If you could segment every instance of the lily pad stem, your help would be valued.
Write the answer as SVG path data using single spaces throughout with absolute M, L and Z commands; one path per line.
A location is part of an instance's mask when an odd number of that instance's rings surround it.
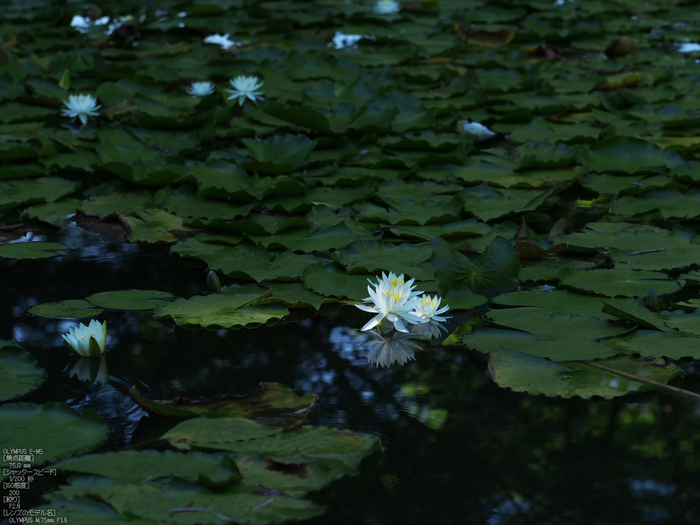
M 621 371 L 602 365 L 590 362 L 587 362 L 586 364 L 627 378 L 636 381 L 653 385 L 659 389 L 668 393 L 682 397 L 700 401 L 700 394 L 675 387 L 649 379 L 625 372 Z

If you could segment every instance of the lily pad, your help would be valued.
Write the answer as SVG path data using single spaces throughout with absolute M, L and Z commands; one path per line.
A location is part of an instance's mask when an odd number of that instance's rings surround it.
M 596 368 L 587 363 L 573 362 L 556 363 L 503 347 L 492 352 L 489 361 L 489 374 L 499 386 L 519 392 L 525 392 L 535 395 L 560 396 L 565 398 L 580 397 L 586 399 L 597 396 L 607 399 L 654 389 L 654 385 Z M 661 361 L 649 361 L 624 356 L 601 361 L 595 363 L 630 374 L 662 383 L 667 383 L 683 373 L 681 369 L 672 364 Z
M 106 439 L 108 434 L 108 427 L 97 413 L 88 409 L 81 415 L 63 403 L 49 402 L 43 405 L 28 403 L 17 403 L 0 405 L 0 417 L 3 421 L 0 431 L 0 440 L 7 449 L 42 449 L 43 453 L 35 455 L 28 463 L 37 464 L 62 458 L 87 451 L 96 447 Z M 7 460 L 1 463 L 7 466 Z M 70 432 L 65 431 L 69 428 Z
M 676 359 L 691 358 L 700 359 L 700 339 L 697 335 L 675 332 L 666 333 L 655 330 L 637 330 L 631 333 L 620 337 L 604 340 L 602 343 L 624 354 L 631 355 L 639 354 L 643 357 L 650 357 Z
M 87 497 L 105 502 L 126 520 L 138 523 L 159 523 L 173 520 L 174 515 L 180 523 L 212 525 L 222 521 L 257 524 L 280 523 L 290 520 L 308 519 L 324 512 L 321 508 L 307 501 L 284 494 L 254 493 L 246 489 L 236 487 L 226 490 L 214 490 L 190 483 L 166 480 L 148 483 L 128 483 L 90 476 L 71 477 L 71 485 L 63 487 L 53 495 L 60 501 L 69 501 L 63 507 L 70 512 L 73 500 L 80 502 Z
M 235 463 L 229 456 L 209 455 L 196 452 L 183 454 L 170 451 L 160 452 L 154 450 L 144 451 L 127 451 L 90 455 L 62 461 L 55 466 L 58 471 L 65 473 L 94 475 L 128 483 L 143 483 L 166 477 L 171 477 L 212 487 L 223 487 L 241 479 L 241 476 Z
M 362 300 L 368 296 L 367 288 L 369 284 L 367 280 L 371 275 L 349 275 L 343 269 L 336 265 L 331 263 L 320 263 L 307 267 L 304 271 L 303 283 L 306 288 L 324 296 L 341 299 L 345 298 L 358 301 Z
M 26 394 L 38 388 L 45 381 L 45 373 L 31 354 L 23 349 L 14 341 L 0 341 L 0 401 L 3 402 Z
M 680 290 L 680 283 L 664 279 L 665 275 L 657 272 L 648 272 L 636 270 L 617 269 L 576 270 L 565 269 L 559 272 L 561 285 L 579 291 L 590 292 L 611 297 L 643 297 L 647 295 L 651 288 L 655 288 L 658 294 L 668 294 Z
M 265 289 L 256 286 L 240 287 L 235 286 L 222 289 L 222 293 L 204 296 L 196 296 L 189 299 L 177 299 L 171 303 L 159 305 L 155 308 L 154 317 L 170 319 L 180 325 L 219 326 L 228 328 L 239 327 L 253 328 L 263 324 L 274 324 L 289 313 L 287 309 L 278 304 L 254 306 L 243 306 L 267 293 Z
M 361 462 L 366 457 L 381 450 L 380 440 L 376 436 L 322 427 L 314 427 L 306 426 L 296 430 L 284 431 L 258 425 L 247 420 L 234 418 L 218 418 L 212 419 L 196 418 L 182 422 L 162 436 L 164 440 L 182 450 L 194 449 L 266 454 L 279 463 L 292 464 L 301 464 L 313 461 L 333 470 L 337 475 L 358 474 Z
M 100 314 L 105 310 L 95 307 L 94 303 L 84 300 L 66 300 L 58 302 L 46 303 L 33 306 L 27 312 L 40 317 L 55 319 L 79 319 L 93 317 Z
M 604 358 L 616 355 L 616 351 L 601 344 L 598 340 L 608 337 L 617 336 L 631 330 L 626 326 L 596 318 L 577 315 L 551 314 L 548 310 L 520 308 L 511 310 L 492 310 L 488 314 L 496 325 L 510 330 L 479 327 L 463 338 L 462 343 L 482 353 L 489 353 L 503 346 L 513 350 L 556 361 L 588 360 Z
M 31 242 L 26 242 L 6 244 L 0 245 L 0 257 L 16 259 L 34 259 L 55 257 L 62 254 L 56 252 L 69 249 L 64 245 L 59 243 L 40 241 L 35 241 Z
M 244 395 L 240 394 L 221 395 L 213 399 L 189 399 L 181 397 L 171 400 L 150 400 L 141 395 L 134 386 L 129 392 L 134 400 L 150 411 L 159 415 L 169 417 L 238 417 L 248 419 L 258 424 L 282 428 L 291 428 L 304 424 L 317 399 L 317 395 L 312 393 L 299 396 L 290 388 L 278 383 L 261 383 L 258 392 Z
M 620 172 L 632 174 L 644 171 L 656 171 L 679 166 L 684 163 L 682 157 L 677 153 L 669 150 L 665 150 L 653 144 L 642 139 L 631 137 L 614 137 L 596 142 L 581 154 L 581 158 L 585 165 L 591 169 L 600 172 Z
M 255 160 L 242 162 L 242 166 L 247 170 L 255 171 L 259 173 L 274 174 L 289 173 L 306 162 L 309 155 L 316 145 L 314 141 L 303 135 L 277 135 L 260 141 L 253 139 L 243 139 L 243 142 Z
M 431 262 L 435 272 L 435 278 L 441 291 L 445 293 L 449 290 L 456 290 L 468 288 L 476 292 L 493 291 L 511 287 L 515 285 L 520 267 L 520 260 L 517 252 L 513 246 L 502 237 L 497 237 L 474 263 L 440 237 L 435 237 L 431 242 L 433 252 Z
M 153 309 L 169 300 L 174 299 L 174 296 L 167 292 L 151 290 L 124 290 L 118 291 L 103 292 L 91 295 L 86 300 L 98 307 L 102 308 L 118 310 L 131 310 L 136 311 Z

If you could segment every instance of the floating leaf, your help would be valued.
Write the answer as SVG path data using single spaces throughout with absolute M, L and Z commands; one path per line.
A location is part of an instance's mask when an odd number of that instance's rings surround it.
M 289 173 L 304 163 L 317 143 L 302 135 L 288 135 L 277 135 L 260 141 L 253 139 L 243 139 L 244 144 L 250 152 L 254 160 L 250 161 L 245 161 L 241 164 L 245 169 L 268 174 L 278 174 Z
M 11 399 L 27 394 L 42 384 L 45 379 L 45 373 L 31 354 L 17 345 L 16 341 L 0 341 L 0 401 L 4 402 Z
M 614 137 L 596 142 L 581 154 L 581 159 L 590 169 L 600 172 L 621 172 L 632 174 L 642 171 L 655 171 L 680 166 L 684 160 L 676 153 L 668 150 L 663 150 L 651 143 L 641 139 L 632 137 Z
M 196 449 L 250 453 L 267 454 L 277 462 L 296 465 L 312 461 L 328 467 L 339 475 L 358 474 L 360 464 L 365 457 L 381 450 L 381 444 L 376 436 L 326 428 L 308 426 L 293 430 L 283 431 L 258 425 L 247 420 L 234 418 L 217 418 L 213 419 L 195 418 L 183 422 L 163 435 L 163 439 L 182 450 Z
M 602 343 L 624 354 L 631 355 L 638 354 L 644 357 L 650 357 L 676 359 L 692 358 L 696 359 L 700 358 L 700 338 L 696 335 L 674 332 L 666 333 L 655 330 L 637 330 L 621 337 L 604 340 Z
M 142 451 L 127 450 L 120 452 L 110 452 L 103 454 L 91 455 L 65 460 L 56 465 L 57 470 L 64 473 L 93 475 L 128 483 L 144 483 L 164 477 L 172 477 L 212 487 L 222 487 L 240 479 L 241 477 L 235 463 L 227 456 L 208 455 L 200 453 L 181 454 L 170 451 L 160 452 L 154 450 Z
M 440 237 L 436 237 L 430 242 L 433 250 L 431 263 L 435 271 L 435 278 L 441 291 L 445 293 L 451 289 L 460 289 L 469 288 L 476 292 L 506 288 L 515 285 L 520 266 L 517 252 L 508 241 L 501 237 L 497 237 L 474 263 Z
M 63 403 L 49 402 L 43 405 L 28 403 L 19 403 L 0 405 L 0 416 L 4 422 L 0 429 L 0 440 L 6 448 L 25 449 L 30 442 L 33 449 L 43 449 L 43 454 L 37 454 L 28 463 L 37 464 L 66 457 L 95 448 L 107 438 L 108 432 L 107 426 L 96 412 L 88 409 L 81 415 Z M 8 461 L 2 461 L 6 467 Z M 69 428 L 70 432 L 65 431 Z
M 488 314 L 497 326 L 511 329 L 507 330 L 479 327 L 461 340 L 464 344 L 483 353 L 490 353 L 502 346 L 513 350 L 556 361 L 585 360 L 605 358 L 615 355 L 616 351 L 601 344 L 597 340 L 622 334 L 631 330 L 625 326 L 593 317 L 585 317 L 578 315 L 566 315 L 533 309 L 522 308 L 511 310 L 492 310 Z
M 290 388 L 278 383 L 261 383 L 257 393 L 221 395 L 213 399 L 189 399 L 181 397 L 171 400 L 150 400 L 144 397 L 133 386 L 129 391 L 132 397 L 140 404 L 150 411 L 159 415 L 170 417 L 194 417 L 198 416 L 215 417 L 238 417 L 250 420 L 258 424 L 282 428 L 292 428 L 304 424 L 317 399 L 317 394 L 310 393 L 300 397 Z
M 503 347 L 491 352 L 488 366 L 490 376 L 499 386 L 519 392 L 526 392 L 533 395 L 540 394 L 569 398 L 577 396 L 586 399 L 596 396 L 600 396 L 606 399 L 653 389 L 653 385 L 642 381 L 638 381 L 596 368 L 586 363 L 574 362 L 556 363 Z M 623 372 L 662 383 L 666 383 L 683 373 L 681 369 L 671 363 L 633 359 L 629 357 L 619 357 L 596 362 Z
M 590 292 L 611 297 L 645 297 L 652 287 L 660 294 L 672 293 L 681 289 L 678 282 L 661 279 L 666 275 L 656 272 L 650 272 L 635 270 L 619 269 L 574 270 L 566 268 L 559 272 L 560 283 L 564 286 L 579 291 Z
M 223 519 L 231 522 L 256 523 L 282 523 L 289 520 L 307 519 L 322 513 L 322 509 L 305 500 L 285 495 L 274 497 L 264 493 L 254 493 L 246 487 L 223 490 L 214 490 L 184 482 L 163 480 L 157 483 L 128 483 L 90 476 L 71 477 L 71 485 L 63 487 L 54 493 L 61 510 L 71 514 L 76 505 L 84 509 L 83 500 L 88 497 L 109 503 L 107 508 L 112 508 L 122 516 L 122 521 L 126 520 L 138 523 L 155 523 L 170 520 L 175 516 L 181 521 L 186 518 L 185 523 L 212 524 Z M 96 512 L 98 516 L 104 515 Z
M 93 317 L 101 314 L 104 310 L 100 308 L 96 308 L 94 304 L 85 300 L 65 300 L 60 302 L 46 303 L 33 306 L 28 310 L 28 313 L 41 317 L 56 319 L 79 319 Z
M 0 245 L 0 257 L 16 259 L 34 259 L 55 257 L 62 254 L 54 252 L 68 249 L 65 245 L 58 243 L 39 241 L 33 241 L 31 242 L 25 242 Z
M 119 310 L 150 310 L 155 308 L 166 301 L 174 298 L 170 293 L 152 290 L 124 290 L 118 291 L 103 292 L 91 295 L 86 300 L 98 307 Z
M 195 296 L 189 299 L 177 299 L 170 303 L 159 305 L 155 308 L 154 317 L 171 319 L 180 325 L 219 326 L 229 328 L 234 328 L 244 327 L 253 328 L 263 324 L 274 324 L 289 313 L 287 309 L 277 304 L 254 306 L 243 306 L 267 293 L 263 287 L 253 286 L 235 286 L 222 288 L 221 293 L 204 296 Z

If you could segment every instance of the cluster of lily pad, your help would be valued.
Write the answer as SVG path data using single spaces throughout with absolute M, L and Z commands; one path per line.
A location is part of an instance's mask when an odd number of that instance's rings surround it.
M 383 271 L 410 274 L 427 294 L 441 294 L 454 312 L 480 308 L 474 326 L 459 326 L 449 341 L 492 356 L 503 354 L 499 343 L 508 335 L 506 348 L 547 362 L 578 363 L 636 352 L 655 357 L 692 357 L 696 274 L 692 271 L 699 257 L 697 126 L 693 24 L 684 25 L 689 7 L 677 0 L 635 8 L 621 3 L 565 2 L 555 7 L 535 1 L 479 3 L 450 1 L 404 4 L 397 13 L 381 13 L 389 3 L 298 3 L 200 6 L 165 1 L 161 13 L 147 11 L 106 35 L 103 24 L 79 33 L 69 27 L 24 25 L 25 13 L 8 11 L 6 19 L 17 19 L 17 46 L 9 45 L 2 63 L 3 131 L 0 211 L 5 226 L 24 223 L 64 229 L 68 220 L 86 229 L 100 221 L 104 240 L 171 244 L 171 254 L 201 261 L 223 281 L 219 294 L 179 298 L 152 310 L 157 319 L 182 325 L 236 328 L 289 322 L 366 298 L 366 279 Z M 223 82 L 233 68 L 243 76 L 265 79 L 265 101 L 233 113 L 210 98 L 180 95 L 210 92 L 212 84 L 190 85 L 192 78 Z M 87 119 L 100 101 L 103 120 L 99 129 L 69 129 L 55 116 L 73 80 L 73 89 L 98 97 L 82 111 Z M 667 306 L 646 323 L 662 334 L 641 330 L 606 340 L 610 321 L 619 329 L 648 316 L 638 301 L 653 287 Z M 66 246 L 35 242 L 0 245 L 2 257 L 45 257 Z M 539 304 L 555 297 L 594 303 L 582 322 L 580 309 Z M 124 39 L 126 25 L 138 30 L 138 39 Z M 544 284 L 558 288 L 553 297 L 535 287 Z M 565 328 L 575 326 L 584 334 L 572 339 Z M 251 82 L 250 91 L 258 101 L 259 82 Z M 505 296 L 520 283 L 523 289 L 518 296 Z M 231 91 L 240 106 L 240 88 Z

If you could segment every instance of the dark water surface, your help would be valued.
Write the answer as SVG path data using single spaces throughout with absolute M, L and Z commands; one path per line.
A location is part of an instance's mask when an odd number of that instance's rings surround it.
M 78 409 L 94 408 L 111 427 L 110 439 L 99 450 L 118 450 L 147 443 L 172 422 L 149 415 L 132 401 L 126 390 L 133 385 L 150 398 L 194 397 L 251 391 L 262 381 L 284 383 L 300 393 L 315 392 L 320 396 L 310 423 L 379 435 L 386 451 L 366 462 L 362 475 L 337 482 L 310 498 L 329 507 L 326 515 L 305 523 L 315 524 L 526 524 L 700 523 L 700 404 L 656 392 L 614 401 L 561 400 L 517 394 L 500 389 L 487 379 L 485 358 L 462 347 L 429 347 L 407 366 L 381 370 L 367 365 L 366 352 L 356 348 L 365 339 L 354 330 L 366 321 L 366 315 L 348 305 L 333 313 L 290 324 L 247 330 L 189 330 L 164 326 L 146 313 L 106 312 L 98 317 L 110 324 L 107 358 L 110 380 L 106 387 L 82 382 L 67 373 L 73 360 L 60 337 L 76 322 L 31 317 L 24 312 L 35 303 L 84 298 L 96 292 L 134 288 L 163 290 L 185 298 L 205 291 L 206 270 L 170 256 L 166 245 L 104 244 L 78 228 L 71 228 L 50 239 L 72 247 L 65 256 L 35 261 L 0 260 L 0 276 L 4 297 L 0 304 L 0 339 L 16 338 L 48 372 L 48 382 L 23 400 L 38 403 L 58 400 Z M 689 364 L 682 364 L 690 374 L 683 387 L 700 392 L 700 381 Z

